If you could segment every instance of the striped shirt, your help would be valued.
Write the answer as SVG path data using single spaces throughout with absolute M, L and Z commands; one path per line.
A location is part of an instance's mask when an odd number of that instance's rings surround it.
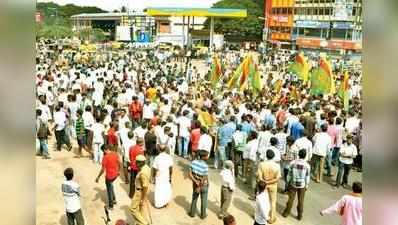
M 206 162 L 202 160 L 193 160 L 190 167 L 191 168 L 192 174 L 195 178 L 199 180 L 203 179 L 203 178 L 208 176 L 208 166 Z
M 310 179 L 310 166 L 306 161 L 301 159 L 297 159 L 297 160 L 292 161 L 289 166 L 289 171 L 287 179 L 289 184 L 295 188 L 304 188 L 309 185 Z
M 78 117 L 76 123 L 76 133 L 77 137 L 81 137 L 84 136 L 85 132 L 84 126 L 84 122 L 82 117 Z

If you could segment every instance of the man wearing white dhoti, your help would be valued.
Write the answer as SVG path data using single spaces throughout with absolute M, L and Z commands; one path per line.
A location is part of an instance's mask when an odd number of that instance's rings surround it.
M 166 145 L 161 144 L 159 147 L 159 155 L 155 157 L 154 162 L 152 168 L 153 173 L 152 177 L 155 179 L 155 183 L 154 198 L 156 208 L 161 208 L 166 206 L 171 199 L 172 195 L 172 189 L 171 185 L 172 181 L 172 172 L 173 160 L 171 156 L 166 152 Z

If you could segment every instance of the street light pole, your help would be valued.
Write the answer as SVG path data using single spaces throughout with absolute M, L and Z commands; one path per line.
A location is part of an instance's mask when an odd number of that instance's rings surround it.
M 268 50 L 267 52 L 268 48 L 267 50 L 268 44 L 267 45 L 268 40 L 269 28 L 268 29 L 267 17 L 258 17 L 258 19 L 264 21 L 265 23 L 264 22 L 263 37 L 263 41 L 265 45 L 265 51 L 267 54 Z

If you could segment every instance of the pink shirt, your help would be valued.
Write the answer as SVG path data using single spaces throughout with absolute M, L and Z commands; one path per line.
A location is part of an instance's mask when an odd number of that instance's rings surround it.
M 342 208 L 344 207 L 342 218 L 342 222 L 341 225 L 362 225 L 362 197 L 360 196 L 348 195 L 344 195 L 342 198 L 333 205 L 326 209 L 321 212 L 324 214 L 331 214 L 335 213 L 339 214 Z
M 334 125 L 330 125 L 328 128 L 327 132 L 332 139 L 332 146 L 335 147 L 341 147 L 342 142 L 342 138 L 343 130 L 341 126 Z

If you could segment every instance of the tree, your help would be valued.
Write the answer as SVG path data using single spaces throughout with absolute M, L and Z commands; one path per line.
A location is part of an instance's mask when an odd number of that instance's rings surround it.
M 43 23 L 36 25 L 36 33 L 38 37 L 44 37 L 48 38 L 55 37 L 69 37 L 73 35 L 71 28 L 71 23 L 70 16 L 83 13 L 95 13 L 108 12 L 96 7 L 83 7 L 77 6 L 73 4 L 67 4 L 63 6 L 57 4 L 52 2 L 39 2 L 36 6 L 36 10 L 42 13 L 44 17 Z M 102 40 L 101 32 L 95 30 L 95 34 L 98 34 L 97 37 Z
M 93 28 L 95 29 L 85 29 L 75 32 L 76 35 L 82 40 L 87 40 L 91 42 L 101 42 L 107 39 L 107 38 L 103 30 L 98 28 Z
M 44 26 L 36 27 L 37 31 L 36 30 L 37 34 L 38 37 L 51 38 L 58 38 L 71 37 L 73 34 L 72 30 L 68 27 L 67 26 L 53 25 L 46 25 Z
M 44 17 L 44 23 L 52 25 L 56 23 L 58 25 L 62 24 L 60 25 L 70 26 L 70 17 L 73 15 L 84 13 L 95 13 L 108 12 L 97 7 L 85 7 L 77 6 L 73 4 L 67 4 L 63 6 L 57 4 L 52 2 L 38 2 L 36 5 L 36 10 L 42 13 Z
M 264 0 L 221 0 L 213 5 L 212 8 L 222 8 L 247 9 L 247 18 L 214 18 L 214 26 L 215 32 L 223 33 L 228 36 L 236 36 L 245 37 L 251 39 L 256 39 L 261 40 L 264 23 L 263 20 L 257 19 L 264 16 Z M 210 24 L 210 19 L 205 20 L 205 28 L 209 30 Z

